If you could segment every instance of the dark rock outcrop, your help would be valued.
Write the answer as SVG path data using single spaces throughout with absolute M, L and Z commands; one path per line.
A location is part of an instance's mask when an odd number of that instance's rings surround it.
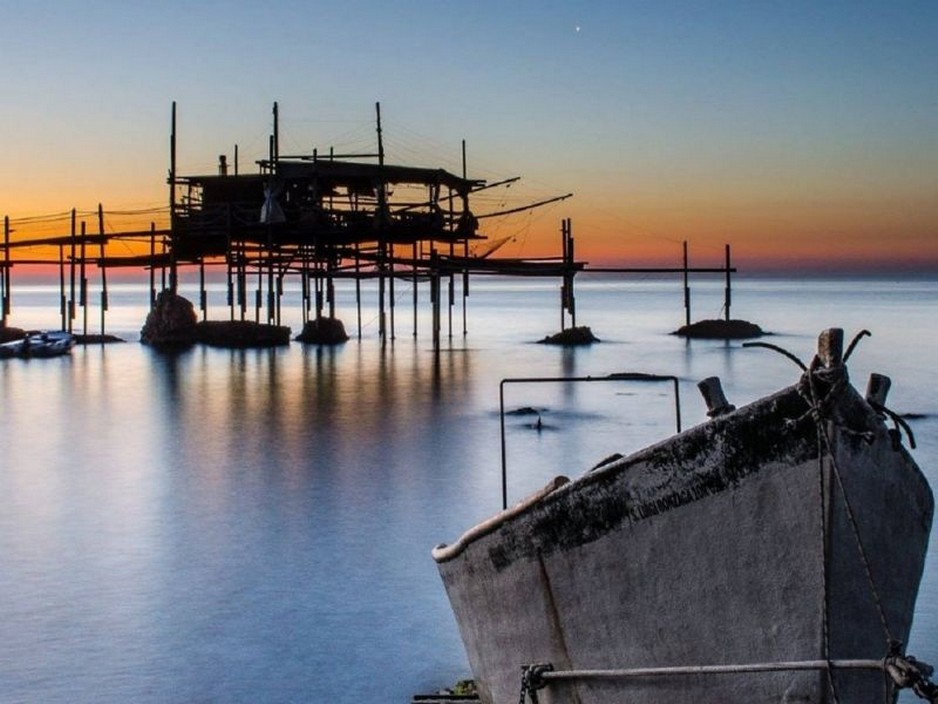
M 193 304 L 187 299 L 168 290 L 163 290 L 157 297 L 154 307 L 148 314 L 141 332 L 141 342 L 155 346 L 165 346 L 169 347 L 190 345 L 196 342 L 197 317 Z
M 575 346 L 588 345 L 600 341 L 599 338 L 595 337 L 588 326 L 570 327 L 569 328 L 540 340 L 539 343 L 565 346 Z
M 766 334 L 758 325 L 744 320 L 720 320 L 702 320 L 680 328 L 672 334 L 689 338 L 698 339 L 749 339 L 761 337 Z
M 306 322 L 302 332 L 295 338 L 299 342 L 324 345 L 331 345 L 345 343 L 349 338 L 341 320 L 334 318 L 321 317 Z
M 0 343 L 2 343 L 19 340 L 26 337 L 26 331 L 20 328 L 3 326 L 0 326 Z
M 199 321 L 193 305 L 188 299 L 164 289 L 158 296 L 154 308 L 148 315 L 141 333 L 141 342 L 158 347 L 183 347 L 199 343 L 211 346 L 230 348 L 266 347 L 290 344 L 290 327 L 261 324 L 251 321 Z

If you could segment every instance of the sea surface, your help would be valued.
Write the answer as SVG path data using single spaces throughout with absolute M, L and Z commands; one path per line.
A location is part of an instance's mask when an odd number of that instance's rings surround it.
M 685 320 L 679 279 L 577 278 L 577 324 L 589 325 L 602 342 L 589 348 L 563 349 L 534 343 L 561 328 L 557 281 L 473 278 L 464 325 L 459 285 L 451 322 L 444 307 L 441 350 L 433 352 L 427 291 L 420 285 L 415 339 L 412 285 L 399 281 L 395 289 L 395 340 L 379 341 L 374 286 L 365 287 L 360 341 L 352 285 L 340 285 L 337 311 L 353 338 L 343 346 L 231 351 L 198 347 L 174 355 L 137 344 L 149 300 L 145 285 L 110 285 L 106 329 L 129 344 L 77 347 L 68 358 L 0 361 L 0 702 L 84 703 L 205 702 L 404 702 L 469 676 L 467 662 L 430 551 L 501 508 L 499 382 L 505 378 L 602 376 L 619 371 L 678 376 L 682 425 L 687 427 L 706 420 L 696 382 L 718 374 L 731 402 L 739 406 L 797 380 L 799 369 L 781 354 L 732 342 L 687 341 L 669 334 Z M 843 326 L 848 340 L 863 328 L 870 331 L 850 359 L 851 378 L 862 391 L 872 370 L 893 377 L 889 407 L 908 414 L 919 445 L 913 454 L 934 486 L 938 484 L 938 280 L 737 278 L 730 312 L 774 333 L 767 340 L 810 362 L 818 331 Z M 559 474 L 578 475 L 612 452 L 627 453 L 675 432 L 674 389 L 667 383 L 508 383 L 505 408 L 535 407 L 541 416 L 508 416 L 505 434 L 508 500 L 514 502 Z M 908 652 L 938 665 L 938 543 L 928 559 Z M 10 325 L 58 328 L 58 289 L 16 282 Z M 722 316 L 722 280 L 692 280 L 693 319 Z M 287 291 L 282 323 L 301 329 L 299 294 Z M 209 291 L 210 317 L 228 318 L 222 287 Z M 88 332 L 98 332 L 101 317 L 92 281 Z M 182 291 L 198 301 L 191 282 Z M 73 324 L 82 330 L 84 310 Z

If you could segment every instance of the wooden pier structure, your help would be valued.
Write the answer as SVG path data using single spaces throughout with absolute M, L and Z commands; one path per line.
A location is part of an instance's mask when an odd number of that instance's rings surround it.
M 550 276 L 561 280 L 561 329 L 576 325 L 574 278 L 581 271 L 632 273 L 684 273 L 686 318 L 690 323 L 690 272 L 720 272 L 726 275 L 726 316 L 729 320 L 731 262 L 728 245 L 724 268 L 689 268 L 686 242 L 682 268 L 591 268 L 575 258 L 571 220 L 564 218 L 561 229 L 562 253 L 557 257 L 534 259 L 492 257 L 499 243 L 490 243 L 483 254 L 474 253 L 470 246 L 487 239 L 481 228 L 485 219 L 526 211 L 571 197 L 567 194 L 500 211 L 480 213 L 472 209 L 475 194 L 518 181 L 516 177 L 490 183 L 467 175 L 465 141 L 462 145 L 462 173 L 386 162 L 379 103 L 375 105 L 376 149 L 370 153 L 338 153 L 281 154 L 278 104 L 273 105 L 273 128 L 266 158 L 259 160 L 253 173 L 240 173 L 236 146 L 233 164 L 221 154 L 216 174 L 184 175 L 177 173 L 176 103 L 172 103 L 168 205 L 148 225 L 124 229 L 105 226 L 105 210 L 99 205 L 89 229 L 86 214 L 68 213 L 68 231 L 33 237 L 12 234 L 27 224 L 5 218 L 0 253 L 0 327 L 5 327 L 11 308 L 11 271 L 16 267 L 57 265 L 59 274 L 62 330 L 73 331 L 79 308 L 83 310 L 83 331 L 87 335 L 88 269 L 96 267 L 100 275 L 100 331 L 103 337 L 108 306 L 107 272 L 120 267 L 149 271 L 151 308 L 159 290 L 178 291 L 180 268 L 199 270 L 199 311 L 207 319 L 206 268 L 224 268 L 230 319 L 280 325 L 285 279 L 299 279 L 304 322 L 335 317 L 335 285 L 338 280 L 352 280 L 355 288 L 358 338 L 362 336 L 362 280 L 377 279 L 378 335 L 383 340 L 396 338 L 396 282 L 413 283 L 413 335 L 417 336 L 418 282 L 429 282 L 434 347 L 438 347 L 443 328 L 443 305 L 448 309 L 447 335 L 453 335 L 453 314 L 459 286 L 462 305 L 462 333 L 467 333 L 466 310 L 471 275 Z M 26 252 L 44 252 L 31 258 Z

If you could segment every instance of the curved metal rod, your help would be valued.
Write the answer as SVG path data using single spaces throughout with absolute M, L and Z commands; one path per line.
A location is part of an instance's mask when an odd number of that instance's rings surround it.
M 864 337 L 871 336 L 871 331 L 864 329 L 857 333 L 850 343 L 843 357 L 843 361 L 846 362 L 849 358 L 860 341 Z
M 806 365 L 798 358 L 793 354 L 775 345 L 762 342 L 748 342 L 742 344 L 742 347 L 760 347 L 772 350 L 783 355 L 792 361 L 803 371 L 807 371 Z
M 893 422 L 896 428 L 901 428 L 905 433 L 908 439 L 911 448 L 916 450 L 916 444 L 914 434 L 908 423 L 898 414 L 885 406 L 874 402 L 870 402 L 873 409 L 889 417 Z

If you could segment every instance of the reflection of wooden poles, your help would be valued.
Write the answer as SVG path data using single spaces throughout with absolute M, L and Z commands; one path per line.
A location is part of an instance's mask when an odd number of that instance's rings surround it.
M 392 241 L 388 246 L 389 255 L 388 266 L 389 305 L 390 327 L 390 338 L 393 342 L 396 338 L 395 329 L 395 309 L 396 305 L 395 296 L 395 281 L 394 258 L 394 246 Z
M 418 254 L 418 245 L 416 241 L 412 244 L 412 273 L 413 295 L 413 337 L 417 338 L 418 330 L 418 270 L 417 266 Z

